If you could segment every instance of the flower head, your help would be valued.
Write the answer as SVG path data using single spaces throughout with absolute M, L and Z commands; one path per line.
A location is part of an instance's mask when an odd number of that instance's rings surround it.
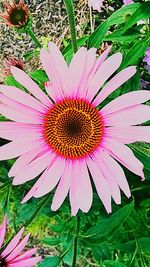
M 18 68 L 23 70 L 24 68 L 24 64 L 22 60 L 15 58 L 11 57 L 13 58 L 9 58 L 4 60 L 4 65 L 3 63 L 4 67 L 4 71 L 5 75 L 12 75 L 11 71 L 11 67 L 14 66 Z
M 21 240 L 22 235 L 24 231 L 24 226 L 9 243 L 3 250 L 3 247 L 2 246 L 5 238 L 6 232 L 7 220 L 7 216 L 5 215 L 2 225 L 0 225 L 0 267 L 21 267 L 26 266 L 31 267 L 38 263 L 40 260 L 41 262 L 41 258 L 40 256 L 36 257 L 32 257 L 35 253 L 37 250 L 37 248 L 30 249 L 23 252 L 24 249 L 28 241 L 30 235 L 28 234 Z
M 72 214 L 75 215 L 80 208 L 83 212 L 88 212 L 91 206 L 93 197 L 92 188 L 90 177 L 91 176 L 95 185 L 97 192 L 108 213 L 111 212 L 111 197 L 117 204 L 121 203 L 120 189 L 124 192 L 127 197 L 130 197 L 130 190 L 123 170 L 119 164 L 120 163 L 135 174 L 141 176 L 144 180 L 143 165 L 135 156 L 130 148 L 125 145 L 137 141 L 150 142 L 150 126 L 137 126 L 141 123 L 150 119 L 150 107 L 142 104 L 150 98 L 150 92 L 143 90 L 128 93 L 115 99 L 103 107 L 102 102 L 113 92 L 134 75 L 136 71 L 136 67 L 128 67 L 117 74 L 106 83 L 107 80 L 114 74 L 121 64 L 122 58 L 121 53 L 117 53 L 107 58 L 111 47 L 109 47 L 96 59 L 96 48 L 87 49 L 83 47 L 79 49 L 68 66 L 58 48 L 54 43 L 50 42 L 48 52 L 44 49 L 41 49 L 41 60 L 44 68 L 50 80 L 46 84 L 47 95 L 43 92 L 31 78 L 22 70 L 12 67 L 12 73 L 15 79 L 29 91 L 29 94 L 17 88 L 4 85 L 0 86 L 1 99 L 0 110 L 1 114 L 13 122 L 0 122 L 0 137 L 12 141 L 0 148 L 0 160 L 4 160 L 19 157 L 14 164 L 9 172 L 9 177 L 14 177 L 13 182 L 14 185 L 22 184 L 40 175 L 40 177 L 25 197 L 22 202 L 29 200 L 33 196 L 37 198 L 47 194 L 57 186 L 51 206 L 52 210 L 57 210 L 61 205 L 69 192 Z M 101 109 L 98 107 L 101 103 Z
M 5 13 L 3 14 L 1 14 L 1 16 L 5 21 L 7 25 L 12 27 L 19 28 L 20 28 L 24 26 L 28 23 L 29 17 L 28 5 L 26 4 L 25 6 L 24 0 L 20 0 L 19 4 L 16 4 L 14 1 L 12 5 L 11 5 L 7 3 L 3 3 L 5 4 Z
M 101 8 L 102 6 L 103 0 L 88 0 L 88 6 L 92 8 L 94 9 L 92 10 L 98 10 L 96 11 L 101 12 Z
M 126 5 L 134 3 L 134 1 L 132 0 L 123 0 L 124 5 Z

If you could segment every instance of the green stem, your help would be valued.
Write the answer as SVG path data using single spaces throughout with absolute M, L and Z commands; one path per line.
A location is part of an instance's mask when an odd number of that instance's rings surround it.
M 72 45 L 74 53 L 77 51 L 76 33 L 75 18 L 74 12 L 73 1 L 71 0 L 64 0 L 67 12 L 69 24 L 70 28 L 71 38 Z
M 38 40 L 33 32 L 29 26 L 27 29 L 28 30 L 26 30 L 29 35 L 34 42 L 37 46 L 37 47 L 42 48 L 42 46 Z
M 77 216 L 77 221 L 76 234 L 74 240 L 74 247 L 73 256 L 72 267 L 76 267 L 77 253 L 78 239 L 80 227 L 80 218 L 81 217 Z

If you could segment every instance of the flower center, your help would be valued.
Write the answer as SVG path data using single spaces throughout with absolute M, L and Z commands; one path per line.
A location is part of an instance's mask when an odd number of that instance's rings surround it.
M 22 9 L 16 8 L 12 10 L 9 15 L 9 19 L 11 24 L 16 25 L 24 25 L 26 22 L 26 11 Z
M 7 266 L 5 260 L 0 258 L 0 267 L 6 267 Z
M 49 110 L 44 119 L 44 135 L 49 146 L 58 154 L 66 158 L 73 159 L 78 159 L 90 154 L 92 152 L 98 147 L 101 142 L 103 134 L 103 125 L 102 118 L 99 112 L 96 108 L 86 101 L 81 99 L 64 99 L 64 100 L 54 104 L 52 108 Z

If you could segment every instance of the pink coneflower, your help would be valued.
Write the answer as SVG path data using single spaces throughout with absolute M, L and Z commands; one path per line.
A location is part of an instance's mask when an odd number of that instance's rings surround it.
M 12 5 L 11 5 L 5 2 L 4 1 L 5 9 L 5 13 L 1 14 L 0 16 L 4 19 L 6 24 L 11 27 L 20 28 L 24 26 L 28 23 L 29 17 L 29 12 L 27 3 L 25 6 L 24 0 L 20 0 L 19 4 L 16 4 L 14 1 Z
M 7 216 L 5 215 L 2 225 L 0 225 L 0 267 L 31 267 L 41 261 L 41 257 L 40 256 L 36 257 L 31 257 L 36 253 L 37 249 L 37 248 L 30 249 L 23 252 L 24 249 L 28 241 L 30 235 L 28 234 L 20 241 L 21 238 L 24 231 L 24 226 L 9 243 L 3 250 L 2 246 L 5 238 L 6 232 L 7 220 Z
M 88 0 L 88 6 L 92 8 L 94 9 L 92 10 L 98 10 L 96 11 L 101 12 L 101 8 L 103 3 L 103 0 Z
M 24 69 L 24 65 L 22 60 L 16 58 L 10 57 L 12 58 L 8 58 L 4 60 L 4 71 L 5 75 L 12 75 L 11 71 L 11 67 L 14 66 L 18 68 L 23 70 Z
M 0 148 L 0 160 L 4 160 L 19 157 L 9 172 L 9 177 L 14 177 L 13 184 L 18 185 L 33 179 L 39 175 L 41 176 L 23 200 L 23 203 L 33 196 L 38 198 L 48 193 L 57 186 L 51 207 L 54 211 L 60 207 L 69 192 L 72 214 L 75 215 L 80 208 L 83 212 L 88 212 L 91 206 L 93 194 L 89 173 L 93 179 L 98 194 L 108 213 L 111 212 L 111 196 L 117 204 L 121 203 L 120 189 L 124 192 L 127 197 L 130 197 L 130 190 L 123 170 L 118 163 L 119 162 L 135 174 L 141 176 L 144 180 L 143 165 L 134 155 L 131 149 L 125 145 L 137 141 L 150 142 L 150 126 L 136 126 L 150 119 L 150 107 L 142 104 L 150 98 L 150 92 L 144 90 L 132 92 L 118 97 L 99 110 L 98 106 L 102 102 L 114 91 L 135 74 L 136 70 L 134 66 L 128 67 L 117 74 L 104 85 L 105 82 L 114 74 L 121 64 L 122 58 L 122 53 L 117 53 L 106 59 L 111 47 L 108 47 L 100 57 L 96 59 L 96 49 L 91 47 L 90 51 L 83 47 L 77 51 L 68 67 L 61 53 L 54 43 L 49 42 L 48 52 L 41 48 L 41 60 L 44 68 L 49 78 L 46 86 L 47 96 L 25 72 L 12 66 L 12 72 L 16 80 L 20 83 L 29 91 L 30 95 L 14 87 L 4 85 L 0 86 L 1 97 L 0 112 L 6 117 L 15 122 L 0 122 L 0 137 L 10 140 L 11 142 L 5 145 Z M 103 86 L 102 90 L 99 93 L 99 89 Z

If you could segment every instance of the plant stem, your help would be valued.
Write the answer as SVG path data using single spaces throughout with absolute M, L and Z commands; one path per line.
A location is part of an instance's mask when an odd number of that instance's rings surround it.
M 27 32 L 30 36 L 31 38 L 37 46 L 37 47 L 42 48 L 42 46 L 38 40 L 33 32 L 29 26 L 26 31 L 27 31 Z
M 77 253 L 78 238 L 79 234 L 80 226 L 80 218 L 81 217 L 77 216 L 77 220 L 76 233 L 74 240 L 74 249 L 73 256 L 72 267 L 76 267 Z
M 91 29 L 91 33 L 93 33 L 94 29 L 93 23 L 92 12 L 92 8 L 90 6 L 89 10 L 90 8 L 90 21 Z
M 71 40 L 74 53 L 77 51 L 76 33 L 75 18 L 74 12 L 73 1 L 71 0 L 64 0 L 65 4 L 68 17 L 69 25 L 70 26 Z

